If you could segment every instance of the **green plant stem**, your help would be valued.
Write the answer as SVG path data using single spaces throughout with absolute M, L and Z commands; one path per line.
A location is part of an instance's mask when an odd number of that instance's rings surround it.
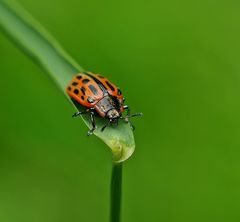
M 110 218 L 110 222 L 120 222 L 121 201 L 122 185 L 122 163 L 113 163 L 112 171 L 111 186 L 111 203 Z

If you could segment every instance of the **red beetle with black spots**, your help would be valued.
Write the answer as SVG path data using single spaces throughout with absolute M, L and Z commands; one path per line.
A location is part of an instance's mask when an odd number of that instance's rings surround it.
M 134 127 L 129 119 L 131 117 L 137 116 L 141 116 L 143 113 L 130 114 L 130 110 L 128 106 L 123 104 L 124 100 L 123 96 L 119 88 L 118 88 L 106 78 L 98 74 L 94 74 L 90 72 L 78 73 L 80 74 L 75 75 L 70 83 L 67 87 L 67 92 L 73 101 L 78 103 L 86 109 L 84 111 L 80 111 L 74 114 L 73 117 L 76 117 L 83 114 L 90 113 L 91 118 L 92 128 L 88 131 L 88 135 L 94 134 L 93 133 L 96 128 L 96 125 L 94 116 L 98 115 L 103 118 L 108 118 L 108 123 L 100 130 L 103 131 L 110 124 L 117 125 L 119 119 L 123 119 L 125 122 L 129 122 L 132 129 L 134 129 Z M 123 118 L 122 113 L 127 109 L 127 115 Z

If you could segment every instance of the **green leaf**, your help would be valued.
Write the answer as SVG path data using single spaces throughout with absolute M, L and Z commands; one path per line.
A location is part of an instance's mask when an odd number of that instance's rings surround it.
M 65 90 L 67 85 L 74 75 L 85 70 L 75 62 L 49 34 L 42 26 L 38 23 L 22 8 L 13 1 L 0 0 L 0 26 L 4 33 L 23 51 L 33 60 L 44 68 L 59 87 L 59 88 L 68 99 L 74 105 L 68 97 Z M 106 124 L 106 120 L 97 117 L 96 121 L 98 127 L 94 134 L 106 143 L 111 149 L 113 156 L 114 162 L 121 162 L 129 158 L 135 150 L 135 144 L 133 134 L 131 129 L 128 124 L 122 122 L 116 127 L 107 127 L 103 133 L 100 129 Z M 91 124 L 89 116 L 87 115 L 82 117 L 87 126 L 90 128 Z M 74 107 L 80 111 L 80 106 Z

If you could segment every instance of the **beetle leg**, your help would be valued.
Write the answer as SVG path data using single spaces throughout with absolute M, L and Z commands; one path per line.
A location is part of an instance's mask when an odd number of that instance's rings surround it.
M 132 114 L 127 117 L 129 118 L 139 116 L 139 117 L 143 115 L 142 113 L 134 113 L 136 114 Z
M 96 125 L 94 115 L 95 113 L 92 111 L 91 110 L 90 117 L 91 117 L 92 129 L 89 130 L 87 134 L 88 136 L 92 135 L 95 129 L 96 129 Z
M 128 105 L 124 105 L 123 109 L 124 107 L 124 110 L 127 110 L 127 116 L 131 115 L 130 114 L 130 107 Z
M 125 117 L 126 121 L 127 120 L 132 117 L 140 116 L 144 115 L 142 113 L 138 113 L 132 114 L 131 115 L 129 106 L 125 105 L 124 108 L 124 110 L 127 110 L 127 115 Z
M 72 117 L 77 117 L 83 114 L 85 114 L 89 112 L 89 109 L 83 111 L 79 111 L 73 114 Z
M 101 132 L 103 132 L 104 131 L 106 127 L 108 127 L 111 121 L 108 121 L 106 125 L 102 127 Z
M 122 119 L 127 123 L 129 123 L 130 126 L 133 131 L 135 130 L 135 128 L 131 121 L 130 121 L 128 116 L 124 117 L 119 117 Z
M 131 129 L 134 131 L 135 129 L 134 125 L 132 123 L 129 119 L 132 117 L 140 116 L 144 115 L 142 113 L 138 113 L 132 114 L 130 112 L 130 108 L 126 105 L 125 104 L 124 109 L 127 110 L 127 115 L 124 117 L 123 118 L 125 122 L 130 124 Z
M 128 121 L 130 126 L 133 132 L 135 129 L 135 127 L 129 119 Z

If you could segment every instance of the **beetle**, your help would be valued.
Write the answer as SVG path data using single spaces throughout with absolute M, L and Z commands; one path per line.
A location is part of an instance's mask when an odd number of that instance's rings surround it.
M 90 113 L 92 128 L 88 131 L 88 135 L 92 135 L 97 126 L 95 122 L 95 116 L 97 115 L 103 118 L 107 118 L 108 120 L 107 124 L 101 128 L 102 133 L 106 127 L 110 125 L 118 125 L 119 119 L 123 119 L 125 122 L 129 123 L 133 131 L 135 128 L 129 119 L 136 116 L 142 116 L 142 113 L 130 114 L 130 109 L 128 105 L 124 105 L 124 100 L 121 90 L 112 83 L 106 78 L 98 74 L 95 74 L 91 72 L 84 72 L 78 74 L 73 77 L 71 81 L 68 85 L 66 89 L 67 93 L 74 102 L 79 104 L 86 109 L 82 111 L 78 111 L 72 116 L 75 117 L 88 113 Z M 124 110 L 127 110 L 127 114 L 124 118 L 122 114 Z

